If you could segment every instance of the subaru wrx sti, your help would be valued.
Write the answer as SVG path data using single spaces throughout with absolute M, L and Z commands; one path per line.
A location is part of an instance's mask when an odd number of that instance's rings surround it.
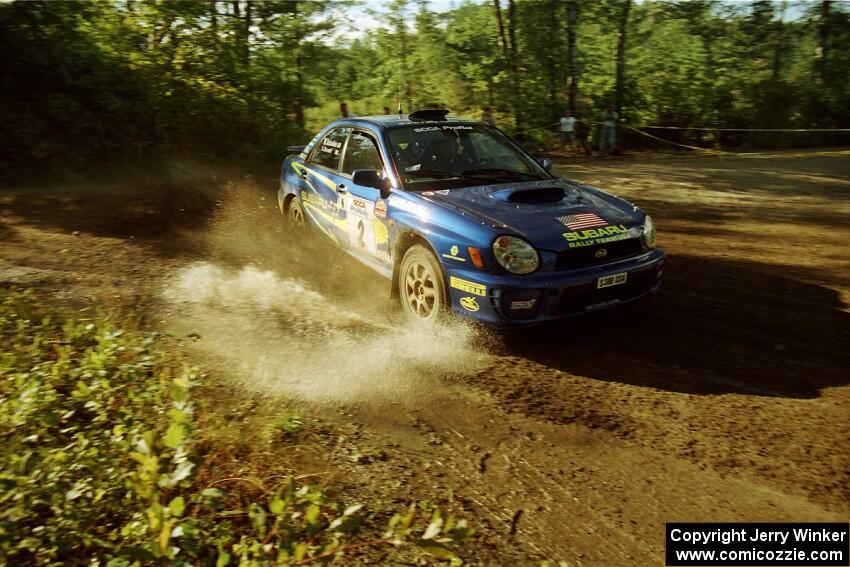
M 637 206 L 606 192 L 552 174 L 550 160 L 537 160 L 500 130 L 477 121 L 447 116 L 446 110 L 426 110 L 407 115 L 342 118 L 325 127 L 304 148 L 298 148 L 282 164 L 277 204 L 294 229 L 309 227 L 325 235 L 330 241 L 390 280 L 392 293 L 399 298 L 403 310 L 412 317 L 430 322 L 451 311 L 493 326 L 529 325 L 612 307 L 655 293 L 660 286 L 666 252 L 657 245 L 653 219 Z

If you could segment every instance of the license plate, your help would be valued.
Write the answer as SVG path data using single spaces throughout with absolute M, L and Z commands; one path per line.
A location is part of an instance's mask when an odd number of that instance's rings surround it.
M 625 283 L 627 279 L 628 272 L 620 273 L 604 276 L 597 279 L 597 289 L 600 289 L 618 285 Z

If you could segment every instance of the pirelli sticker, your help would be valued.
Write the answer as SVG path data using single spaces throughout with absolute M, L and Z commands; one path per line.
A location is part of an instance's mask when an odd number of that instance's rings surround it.
M 450 279 L 450 286 L 453 288 L 458 289 L 464 292 L 479 296 L 486 297 L 487 293 L 486 285 L 451 276 Z

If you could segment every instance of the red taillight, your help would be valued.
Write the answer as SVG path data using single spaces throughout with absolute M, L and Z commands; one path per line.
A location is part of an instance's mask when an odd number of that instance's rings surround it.
M 484 269 L 484 262 L 479 249 L 472 247 L 468 247 L 468 252 L 471 259 L 474 265 L 479 269 Z

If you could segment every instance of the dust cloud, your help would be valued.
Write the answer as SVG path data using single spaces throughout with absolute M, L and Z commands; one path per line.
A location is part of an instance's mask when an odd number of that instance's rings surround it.
M 456 376 L 481 368 L 487 363 L 486 335 L 460 321 L 425 327 L 406 320 L 389 296 L 390 282 L 334 249 L 332 244 L 296 236 L 284 225 L 272 196 L 247 183 L 232 188 L 220 202 L 219 213 L 202 239 L 208 256 L 186 266 L 168 278 L 163 292 L 169 306 L 166 327 L 176 335 L 197 337 L 191 350 L 202 359 L 201 364 L 251 389 L 273 395 L 283 395 L 307 402 L 351 403 L 367 401 L 417 403 Z

